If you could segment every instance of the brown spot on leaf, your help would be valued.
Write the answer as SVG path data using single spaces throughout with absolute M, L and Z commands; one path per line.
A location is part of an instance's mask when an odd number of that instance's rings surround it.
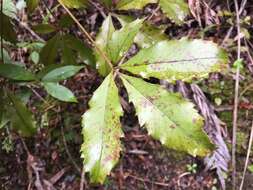
M 175 129 L 177 126 L 174 124 L 173 124 L 169 126 L 170 128 Z

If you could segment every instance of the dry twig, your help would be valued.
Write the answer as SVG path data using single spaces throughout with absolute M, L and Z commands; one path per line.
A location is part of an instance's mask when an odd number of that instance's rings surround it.
M 237 189 L 236 188 L 236 141 L 237 123 L 238 105 L 239 86 L 240 67 L 238 65 L 236 71 L 235 91 L 234 101 L 233 120 L 233 125 L 232 144 L 232 182 L 233 190 Z M 235 8 L 236 12 L 236 16 L 237 34 L 238 35 L 237 42 L 237 60 L 240 60 L 241 56 L 241 44 L 240 31 L 241 31 L 240 26 L 240 15 L 239 11 L 238 2 L 237 0 L 234 0 Z

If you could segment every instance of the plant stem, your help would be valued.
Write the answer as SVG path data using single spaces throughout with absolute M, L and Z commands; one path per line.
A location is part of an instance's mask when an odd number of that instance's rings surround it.
M 107 63 L 111 68 L 113 71 L 113 65 L 105 53 L 97 46 L 96 46 L 95 42 L 92 38 L 91 36 L 81 24 L 77 19 L 71 12 L 61 1 L 62 0 L 58 0 L 58 1 L 61 5 L 63 7 L 73 20 L 78 26 L 81 30 L 85 36 L 86 37 L 87 37 L 94 47 L 97 52 L 104 58 Z
M 238 65 L 236 71 L 235 91 L 234 103 L 233 118 L 233 125 L 232 144 L 232 182 L 233 190 L 236 190 L 236 141 L 237 123 L 238 105 L 239 86 L 240 67 Z M 240 60 L 241 54 L 241 48 L 240 29 L 240 16 L 239 12 L 238 1 L 236 0 L 234 0 L 234 2 L 236 13 L 236 17 L 237 35 L 237 60 Z
M 250 137 L 249 143 L 248 146 L 247 154 L 244 168 L 242 180 L 240 186 L 240 190 L 243 190 L 243 186 L 246 172 L 249 160 L 249 156 L 250 156 L 251 149 L 253 138 L 253 121 L 252 123 Z
M 3 0 L 1 0 L 1 8 L 0 12 L 1 10 L 0 17 L 1 18 L 0 22 L 1 30 L 0 28 L 1 32 L 0 30 L 1 36 L 0 34 L 1 40 L 1 45 L 0 43 L 1 47 L 1 55 L 2 63 L 4 63 L 4 59 L 3 46 Z

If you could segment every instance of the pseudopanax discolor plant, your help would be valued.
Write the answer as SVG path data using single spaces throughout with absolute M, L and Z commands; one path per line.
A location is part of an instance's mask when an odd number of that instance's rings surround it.
M 179 80 L 190 82 L 194 79 L 200 79 L 206 77 L 209 73 L 222 71 L 226 66 L 228 59 L 226 53 L 211 41 L 183 39 L 179 40 L 168 40 L 164 39 L 158 40 L 141 47 L 137 54 L 127 60 L 126 54 L 131 46 L 139 41 L 139 37 L 147 34 L 143 32 L 144 23 L 144 19 L 137 19 L 131 22 L 126 23 L 119 19 L 122 25 L 121 30 L 116 30 L 112 21 L 111 16 L 108 16 L 103 23 L 99 33 L 96 38 L 96 46 L 104 52 L 104 55 L 96 54 L 97 64 L 97 68 L 100 74 L 106 78 L 94 93 L 89 103 L 90 108 L 83 116 L 82 121 L 84 141 L 81 150 L 86 172 L 90 173 L 91 181 L 95 183 L 103 183 L 106 177 L 118 161 L 120 156 L 121 146 L 121 139 L 124 135 L 121 126 L 120 118 L 123 114 L 115 78 L 119 78 L 122 82 L 127 92 L 129 100 L 134 105 L 140 126 L 146 128 L 149 135 L 158 140 L 166 147 L 186 152 L 192 155 L 204 156 L 211 152 L 215 147 L 209 140 L 202 128 L 204 123 L 202 118 L 194 108 L 194 105 L 178 93 L 170 92 L 159 85 L 150 83 L 142 79 L 148 79 L 151 77 L 172 82 Z M 108 59 L 105 59 L 105 54 Z

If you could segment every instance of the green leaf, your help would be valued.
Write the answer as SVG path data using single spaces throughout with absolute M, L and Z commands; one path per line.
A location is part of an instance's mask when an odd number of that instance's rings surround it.
M 194 108 L 194 105 L 182 97 L 180 94 L 167 91 L 158 85 L 148 83 L 138 78 L 122 75 L 122 79 L 128 93 L 129 99 L 135 106 L 140 125 L 146 127 L 150 135 L 156 139 L 161 141 L 162 144 L 170 148 L 186 152 L 194 156 L 198 155 L 201 156 L 206 156 L 215 147 L 210 142 L 207 136 L 202 130 L 203 124 L 203 119 Z
M 198 40 L 194 40 L 180 39 L 182 40 L 163 41 L 157 43 L 149 48 L 143 49 L 139 51 L 137 55 L 132 58 L 120 67 L 125 70 L 126 70 L 135 74 L 138 74 L 145 78 L 154 77 L 167 80 L 171 82 L 178 80 L 190 81 L 194 78 L 202 78 L 207 77 L 210 72 L 219 72 L 223 70 L 227 67 L 228 58 L 226 53 L 222 50 L 214 43 L 209 41 Z
M 86 63 L 91 66 L 95 65 L 95 58 L 93 54 L 93 51 L 82 42 L 82 41 L 75 37 L 67 34 L 68 35 L 64 35 L 63 38 L 64 45 L 75 51 L 79 54 L 80 54 L 81 59 Z
M 55 31 L 56 31 L 56 29 L 53 25 L 49 24 L 36 24 L 38 25 L 34 25 L 32 28 L 34 31 L 40 34 L 46 34 L 51 33 Z
M 110 14 L 104 21 L 102 25 L 99 33 L 96 38 L 95 45 L 99 48 L 104 52 L 106 52 L 109 40 L 110 40 L 112 35 L 115 30 L 112 21 Z M 99 53 L 95 51 L 96 60 L 97 60 L 96 64 L 96 68 L 97 68 L 99 73 L 103 76 L 106 76 L 109 72 L 110 74 L 111 69 L 108 65 L 104 59 Z
M 87 5 L 87 0 L 60 0 L 60 2 L 61 2 L 66 6 L 69 8 L 76 8 L 74 9 L 85 8 Z
M 0 54 L 0 60 L 4 60 L 4 63 L 8 63 L 8 64 L 12 62 L 11 58 L 8 52 L 8 50 L 7 52 L 4 48 L 3 50 L 3 59 L 2 56 L 1 52 Z
M 62 15 L 59 21 L 59 26 L 62 28 L 67 28 L 71 27 L 74 23 L 73 19 L 68 15 Z
M 85 66 L 81 66 L 67 65 L 69 66 L 65 66 L 58 68 L 55 69 L 46 74 L 42 79 L 43 82 L 58 82 L 62 80 L 64 80 L 68 78 L 73 76 L 83 68 Z
M 42 49 L 40 52 L 40 58 L 41 62 L 45 65 L 55 64 L 56 58 L 57 58 L 57 54 L 61 44 L 61 36 L 58 34 L 56 34 L 56 35 L 49 40 L 48 40 L 46 44 Z
M 36 74 L 36 77 L 40 79 L 41 79 L 47 74 L 53 70 L 57 68 L 64 67 L 62 66 L 66 66 L 68 65 L 56 64 L 51 64 L 53 65 L 48 65 L 46 66 Z
M 117 5 L 117 9 L 122 10 L 137 9 L 141 9 L 147 5 L 147 4 L 152 3 L 157 3 L 158 0 L 120 0 Z
M 63 40 L 62 49 L 62 60 L 63 64 L 68 65 L 76 65 L 77 61 L 76 62 L 77 56 L 76 58 L 76 53 L 71 50 L 73 49 L 70 49 L 66 43 L 65 44 Z
M 28 8 L 29 13 L 31 13 L 38 7 L 39 1 L 40 0 L 26 0 L 27 6 L 27 10 Z
M 103 183 L 106 177 L 110 172 L 117 162 L 120 156 L 121 146 L 120 139 L 123 135 L 121 128 L 120 120 L 120 116 L 122 116 L 122 111 L 119 99 L 118 92 L 117 88 L 114 82 L 113 75 L 111 72 L 106 78 L 97 90 L 95 91 L 93 96 L 89 103 L 90 109 L 83 115 L 82 122 L 83 130 L 84 142 L 81 148 L 82 155 L 81 155 L 84 160 L 85 171 L 90 173 L 91 182 L 96 183 Z
M 29 59 L 31 60 L 36 64 L 40 63 L 39 62 L 39 53 L 35 51 L 34 51 L 30 54 Z
M 253 165 L 249 165 L 248 168 L 248 169 L 252 174 L 253 172 Z
M 107 54 L 114 65 L 115 64 L 124 56 L 125 52 L 126 53 L 133 43 L 135 37 L 139 31 L 142 25 L 143 21 L 143 19 L 136 19 L 136 20 L 132 22 L 127 24 L 120 29 L 112 33 L 111 37 L 108 42 L 108 45 L 106 50 Z
M 48 93 L 49 94 L 53 97 L 59 100 L 66 102 L 72 102 L 76 103 L 77 101 L 77 100 L 73 93 L 67 88 L 57 83 L 51 82 L 43 82 L 43 85 Z
M 34 75 L 20 66 L 12 64 L 0 64 L 0 76 L 3 77 L 14 80 L 23 81 L 32 81 L 36 79 Z
M 16 18 L 16 16 L 17 12 L 16 7 L 13 1 L 11 0 L 2 0 L 3 2 L 3 14 L 5 14 L 7 16 L 12 18 Z
M 3 25 L 1 21 L 0 23 L 0 28 L 4 28 L 2 35 L 5 40 L 10 42 L 12 43 L 16 43 L 16 37 L 17 39 L 16 32 L 15 33 L 14 28 L 11 22 L 11 21 L 10 17 L 7 16 L 3 14 L 0 15 L 0 19 L 2 19 L 3 23 Z
M 101 0 L 101 2 L 109 8 L 111 7 L 113 3 L 112 0 Z
M 12 127 L 18 131 L 21 135 L 26 136 L 32 136 L 36 131 L 36 123 L 33 117 L 33 116 L 32 112 L 28 110 L 26 106 L 24 105 L 20 99 L 9 92 L 8 91 L 7 95 L 10 102 L 11 102 L 12 106 L 8 108 L 9 117 L 11 118 Z
M 0 109 L 0 129 L 7 123 L 5 122 L 4 121 L 4 111 L 5 113 L 4 109 L 5 105 L 4 95 L 2 87 L 0 89 L 0 106 L 1 104 Z
M 146 22 L 144 22 L 140 30 L 136 36 L 134 40 L 134 44 L 135 43 L 142 48 L 147 48 L 160 41 L 165 40 L 168 38 L 164 33 L 164 29 L 155 27 L 150 24 Z M 133 21 L 134 20 L 133 18 L 128 16 L 118 15 L 117 17 L 120 22 L 123 26 Z
M 186 0 L 160 0 L 159 3 L 160 6 L 162 10 L 167 16 L 178 24 L 181 24 L 185 18 L 189 13 L 189 11 L 188 4 L 184 1 Z

